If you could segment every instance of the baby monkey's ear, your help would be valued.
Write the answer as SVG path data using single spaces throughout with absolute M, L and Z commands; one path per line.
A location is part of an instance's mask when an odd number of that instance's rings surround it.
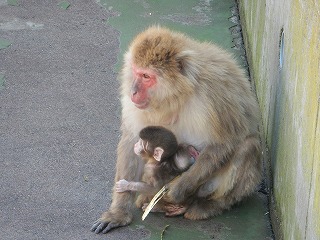
M 154 153 L 153 155 L 154 159 L 160 162 L 162 154 L 164 153 L 164 151 L 161 147 L 157 147 L 154 149 Z

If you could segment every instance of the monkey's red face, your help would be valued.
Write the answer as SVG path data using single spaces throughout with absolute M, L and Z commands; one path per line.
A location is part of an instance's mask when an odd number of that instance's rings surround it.
M 155 85 L 157 81 L 157 76 L 155 72 L 149 69 L 136 67 L 135 65 L 132 65 L 132 69 L 134 78 L 133 83 L 131 89 L 131 100 L 135 105 L 136 107 L 140 109 L 144 109 L 148 107 L 150 100 L 150 89 L 155 86 Z

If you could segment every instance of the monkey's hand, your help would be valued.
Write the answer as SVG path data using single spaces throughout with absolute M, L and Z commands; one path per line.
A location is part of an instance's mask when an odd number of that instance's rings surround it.
M 186 198 L 192 194 L 192 181 L 188 180 L 186 181 L 183 175 L 168 184 L 168 191 L 164 197 L 165 200 L 172 203 L 182 203 Z
M 171 217 L 181 215 L 185 213 L 187 209 L 187 206 L 178 204 L 166 204 L 164 207 L 165 211 L 165 215 L 168 217 Z
M 97 234 L 101 232 L 104 234 L 115 228 L 116 228 L 128 225 L 130 223 L 131 223 L 133 217 L 131 213 L 117 209 L 116 211 L 112 211 L 112 210 L 107 211 L 102 214 L 101 218 L 96 221 L 91 228 L 91 231 L 97 233 Z
M 119 181 L 115 183 L 115 191 L 118 192 L 123 192 L 131 190 L 129 187 L 129 182 L 124 179 L 123 179 L 119 180 Z

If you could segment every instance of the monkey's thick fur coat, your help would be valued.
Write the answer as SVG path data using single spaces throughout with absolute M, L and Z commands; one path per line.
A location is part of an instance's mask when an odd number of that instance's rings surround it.
M 122 136 L 118 146 L 117 170 L 115 180 L 124 179 L 140 179 L 143 166 L 141 162 L 133 153 L 133 144 L 137 141 L 139 132 L 143 128 L 150 125 L 159 125 L 170 129 L 176 136 L 179 143 L 184 142 L 194 146 L 200 151 L 199 157 L 193 166 L 172 184 L 165 200 L 177 203 L 187 203 L 189 207 L 184 215 L 187 219 L 203 219 L 220 214 L 223 210 L 228 209 L 235 203 L 252 193 L 261 180 L 261 154 L 258 130 L 258 106 L 250 87 L 250 83 L 243 72 L 237 65 L 230 54 L 213 44 L 206 42 L 199 42 L 181 34 L 159 27 L 151 27 L 137 36 L 134 40 L 125 56 L 125 62 L 120 76 L 121 86 L 122 118 Z M 123 193 L 114 192 L 112 206 L 102 216 L 94 226 L 93 230 L 106 232 L 115 227 L 129 224 L 132 220 L 133 194 L 129 192 Z M 132 67 L 142 69 L 148 69 L 156 73 L 158 83 L 148 89 L 148 108 L 139 110 L 131 101 L 132 87 L 134 77 Z M 203 189 L 208 189 L 209 195 L 204 198 L 199 191 L 201 185 Z

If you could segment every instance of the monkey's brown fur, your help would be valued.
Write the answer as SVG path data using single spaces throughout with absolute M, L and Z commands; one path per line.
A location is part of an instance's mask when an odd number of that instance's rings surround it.
M 148 142 L 147 152 L 143 153 L 140 153 L 142 157 L 149 158 L 153 158 L 153 154 L 156 147 L 161 147 L 164 151 L 161 157 L 161 162 L 165 161 L 168 158 L 173 158 L 169 160 L 171 160 L 172 164 L 174 161 L 173 157 L 176 152 L 177 152 L 178 148 L 178 144 L 176 138 L 172 132 L 165 128 L 158 126 L 148 126 L 140 131 L 139 136 L 144 142 Z M 146 156 L 143 155 L 146 154 Z
M 162 127 L 156 126 L 148 126 L 140 131 L 139 136 L 143 141 L 148 142 L 148 146 L 145 152 L 140 153 L 141 158 L 143 159 L 146 164 L 144 168 L 144 172 L 142 176 L 142 182 L 146 183 L 151 186 L 153 189 L 139 195 L 135 203 L 138 208 L 141 208 L 145 203 L 149 203 L 153 197 L 162 187 L 176 176 L 180 174 L 183 171 L 179 171 L 174 162 L 174 156 L 177 152 L 178 148 L 178 144 L 176 138 L 172 132 Z M 161 147 L 164 151 L 161 157 L 161 161 L 157 161 L 153 158 L 153 154 L 156 147 Z
M 186 202 L 190 205 L 184 216 L 190 219 L 202 219 L 219 214 L 253 192 L 261 178 L 260 146 L 257 122 L 258 116 L 258 107 L 248 81 L 243 72 L 228 53 L 211 43 L 201 43 L 181 34 L 159 27 L 151 27 L 137 36 L 131 45 L 125 57 L 125 61 L 121 76 L 122 126 L 122 135 L 118 148 L 117 170 L 115 180 L 124 179 L 141 179 L 141 163 L 132 151 L 133 146 L 137 139 L 140 130 L 149 125 L 161 125 L 173 131 L 179 142 L 185 142 L 200 150 L 200 154 L 195 164 L 170 186 L 166 199 L 174 203 Z M 132 219 L 132 211 L 133 193 L 114 193 L 111 206 L 94 225 L 92 229 L 98 232 L 106 232 L 115 227 L 122 226 L 130 223 Z M 153 70 L 157 75 L 157 84 L 148 90 L 150 101 L 148 107 L 143 110 L 139 109 L 132 103 L 130 97 L 133 77 L 132 66 L 137 68 Z M 208 198 L 198 197 L 197 192 L 200 186 L 207 184 L 213 192 Z
M 136 207 L 144 209 L 154 196 L 161 188 L 190 167 L 194 162 L 198 155 L 197 151 L 193 146 L 185 144 L 178 144 L 175 135 L 169 130 L 160 126 L 149 126 L 142 129 L 139 134 L 140 139 L 135 145 L 134 150 L 135 154 L 139 155 L 145 164 L 141 182 L 129 181 L 123 179 L 115 183 L 115 188 L 116 192 L 133 191 L 139 193 L 136 202 Z M 181 215 L 185 211 L 186 207 L 179 204 L 168 203 L 164 201 L 160 201 L 153 209 L 153 211 L 164 212 L 169 216 Z M 206 189 L 203 189 L 204 194 L 207 194 Z

